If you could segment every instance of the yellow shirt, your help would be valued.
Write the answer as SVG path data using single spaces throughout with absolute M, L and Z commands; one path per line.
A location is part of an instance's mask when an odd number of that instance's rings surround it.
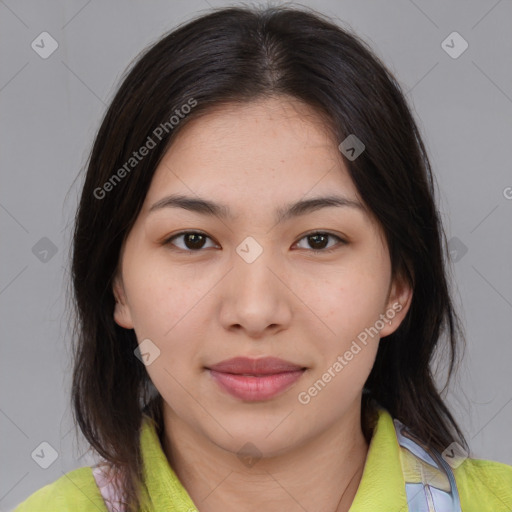
M 373 432 L 361 481 L 349 512 L 404 512 L 408 511 L 404 480 L 400 459 L 400 448 L 398 444 L 392 418 L 386 409 L 379 409 L 378 420 Z M 512 466 L 487 460 L 467 459 L 453 470 L 461 503 L 462 512 L 512 512 Z M 170 466 L 161 446 L 158 436 L 151 421 L 145 416 L 140 435 L 144 467 L 144 478 L 149 494 L 150 503 L 144 506 L 143 512 L 195 512 L 200 509 L 194 503 Z M 57 480 L 41 488 L 16 507 L 14 512 L 108 512 L 94 478 L 91 467 L 84 467 L 66 473 Z

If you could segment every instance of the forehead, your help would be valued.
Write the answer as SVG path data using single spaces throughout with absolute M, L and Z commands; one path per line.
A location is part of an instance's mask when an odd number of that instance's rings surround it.
M 282 153 L 289 158 L 292 156 L 289 151 L 293 147 L 302 148 L 307 140 L 308 149 L 321 146 L 332 149 L 337 147 L 338 143 L 329 129 L 327 120 L 310 106 L 288 97 L 278 97 L 258 100 L 246 103 L 221 105 L 205 112 L 185 124 L 184 128 L 179 132 L 171 147 L 175 146 L 175 152 L 187 150 L 188 145 L 200 144 L 205 149 L 222 153 L 225 158 L 231 156 L 248 158 L 253 152 L 257 154 L 273 152 L 268 156 L 277 157 L 276 149 L 285 142 Z M 245 154 L 242 149 L 250 152 Z
M 241 207 L 255 201 L 262 205 L 270 205 L 299 199 L 305 196 L 338 192 L 351 199 L 358 198 L 357 191 L 346 169 L 335 138 L 323 117 L 311 107 L 295 100 L 281 97 L 240 104 L 218 107 L 186 123 L 177 134 L 155 172 L 146 200 L 146 207 L 172 191 L 209 197 L 219 202 L 225 202 L 230 198 Z

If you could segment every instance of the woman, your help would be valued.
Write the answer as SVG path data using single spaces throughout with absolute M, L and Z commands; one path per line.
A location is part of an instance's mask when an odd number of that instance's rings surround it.
M 231 510 L 392 511 L 510 511 L 512 506 L 512 466 L 468 457 L 469 446 L 435 386 L 430 364 L 446 333 L 450 375 L 455 366 L 463 333 L 450 296 L 445 264 L 446 240 L 435 204 L 433 176 L 420 134 L 397 82 L 361 39 L 312 11 L 281 7 L 263 9 L 237 8 L 219 9 L 177 28 L 146 51 L 128 73 L 107 112 L 94 142 L 77 215 L 72 254 L 73 288 L 77 313 L 75 361 L 72 396 L 76 424 L 103 460 L 94 467 L 79 468 L 33 494 L 15 511 L 170 510 L 211 512 Z

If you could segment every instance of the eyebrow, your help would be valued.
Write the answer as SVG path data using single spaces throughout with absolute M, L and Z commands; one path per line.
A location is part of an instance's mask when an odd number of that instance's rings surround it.
M 234 216 L 227 205 L 216 203 L 206 199 L 195 197 L 191 197 L 179 194 L 174 194 L 162 198 L 151 206 L 148 213 L 167 208 L 180 208 L 203 215 L 214 216 L 220 219 L 224 219 L 233 220 Z M 364 212 L 366 210 L 362 204 L 356 201 L 340 196 L 330 195 L 328 196 L 320 197 L 303 200 L 287 205 L 283 208 L 276 208 L 276 223 L 281 223 L 291 218 L 301 216 L 321 209 L 327 207 L 348 207 L 358 209 Z

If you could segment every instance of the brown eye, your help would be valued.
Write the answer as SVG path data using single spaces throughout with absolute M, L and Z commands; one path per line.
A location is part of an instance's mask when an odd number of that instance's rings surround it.
M 182 232 L 172 236 L 163 242 L 163 245 L 167 245 L 176 246 L 178 250 L 181 250 L 191 252 L 198 252 L 205 247 L 205 241 L 210 238 L 203 233 L 191 231 Z M 177 246 L 173 241 L 180 238 L 184 239 L 183 240 L 183 246 Z
M 307 240 L 307 242 L 310 246 L 313 252 L 324 253 L 328 253 L 338 248 L 337 244 L 331 245 L 328 249 L 327 246 L 329 237 L 336 239 L 343 245 L 348 243 L 340 237 L 331 233 L 316 231 L 318 232 L 309 233 L 300 240 Z
M 205 242 L 211 238 L 201 232 L 189 231 L 185 231 L 176 234 L 164 241 L 162 245 L 171 246 L 172 249 L 180 250 L 186 252 L 199 252 L 205 248 Z M 301 247 L 316 253 L 328 253 L 338 249 L 340 244 L 344 246 L 347 242 L 340 237 L 331 233 L 317 231 L 304 236 L 301 240 L 307 240 L 308 247 Z M 329 246 L 329 238 L 337 240 L 340 243 Z M 182 246 L 178 245 L 173 241 L 182 238 Z

